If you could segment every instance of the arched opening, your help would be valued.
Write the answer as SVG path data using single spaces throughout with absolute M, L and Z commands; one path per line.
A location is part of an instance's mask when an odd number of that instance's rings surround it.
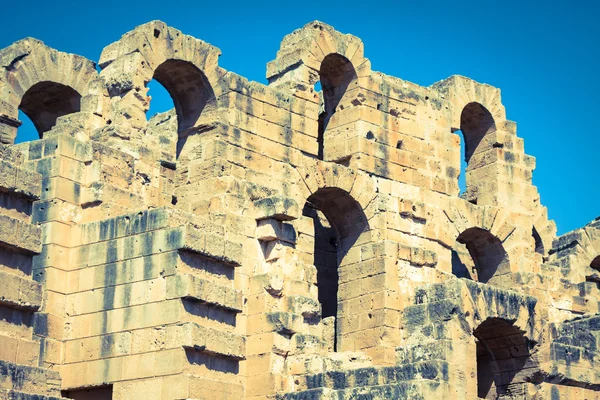
M 500 240 L 488 231 L 480 228 L 473 227 L 466 230 L 458 236 L 457 243 L 465 246 L 473 262 L 472 272 L 470 270 L 470 278 L 483 283 L 487 283 L 494 277 L 505 274 L 510 272 L 510 268 L 508 256 Z M 459 248 L 456 253 L 464 253 L 464 249 Z M 453 258 L 453 273 L 455 270 L 455 262 Z M 469 276 L 460 276 L 465 277 L 469 278 Z
M 164 86 L 162 86 L 157 80 L 153 79 L 146 85 L 148 89 L 147 95 L 151 98 L 148 111 L 147 110 L 146 114 L 150 120 L 151 119 L 158 115 L 169 111 L 174 108 L 173 100 L 172 100 L 171 96 Z
M 215 97 L 214 92 L 207 78 L 201 70 L 191 63 L 186 61 L 170 59 L 164 62 L 157 67 L 154 72 L 153 79 L 165 88 L 170 96 L 177 115 L 177 131 L 179 136 L 176 149 L 177 159 L 181 154 L 182 150 L 191 133 L 191 128 L 198 127 L 199 118 L 215 105 Z M 149 89 L 156 89 L 156 85 L 151 85 Z M 163 105 L 165 101 L 161 99 Z
M 356 261 L 346 261 L 345 257 L 357 242 L 364 243 L 370 241 L 363 236 L 370 234 L 367 219 L 360 205 L 344 190 L 336 188 L 322 188 L 309 197 L 303 209 L 303 215 L 312 218 L 314 230 L 314 264 L 317 270 L 318 299 L 321 305 L 322 318 L 335 317 L 334 350 L 337 350 L 337 338 L 340 333 L 337 322 L 337 314 L 340 301 L 350 299 L 338 299 L 339 273 L 340 268 L 344 268 Z
M 460 278 L 464 278 L 474 280 L 471 272 L 474 268 L 474 265 L 472 264 L 472 260 L 469 260 L 470 256 L 465 247 L 460 249 L 451 249 L 451 258 L 452 272 L 456 277 Z
M 31 141 L 39 139 L 40 135 L 37 129 L 29 117 L 23 112 L 20 109 L 18 113 L 18 118 L 22 123 L 18 128 L 18 133 L 13 144 L 17 144 Z
M 353 65 L 346 57 L 338 54 L 331 54 L 326 56 L 321 65 L 319 73 L 320 79 L 320 87 L 322 91 L 321 98 L 322 102 L 319 113 L 319 129 L 318 133 L 319 149 L 319 159 L 324 159 L 324 151 L 325 133 L 332 117 L 338 109 L 340 103 L 351 82 L 356 79 L 357 75 Z M 316 84 L 315 91 L 319 87 Z
M 459 130 L 460 135 L 459 140 L 460 138 L 460 171 L 458 176 L 459 196 L 464 197 L 464 192 L 465 194 L 467 188 L 466 179 L 466 172 L 467 164 L 466 157 L 465 140 L 461 130 Z
M 173 162 L 176 161 L 178 136 L 178 128 L 177 115 L 172 98 L 168 91 L 157 80 L 153 79 L 145 86 L 148 88 L 147 94 L 150 98 L 148 111 L 146 113 L 148 121 L 147 132 L 153 140 L 157 141 L 163 157 L 165 161 Z
M 57 118 L 72 113 L 80 111 L 81 101 L 81 95 L 71 87 L 59 83 L 47 81 L 43 81 L 34 85 L 28 89 L 22 98 L 18 109 L 27 116 L 35 127 L 40 138 L 56 124 Z
M 501 396 L 522 393 L 523 387 L 535 370 L 534 366 L 530 359 L 530 343 L 519 328 L 500 318 L 490 318 L 480 324 L 473 334 L 476 340 L 477 368 L 477 388 L 478 398 L 487 399 L 496 399 Z
M 459 175 L 459 186 L 461 190 L 461 197 L 477 205 L 477 189 L 486 177 L 486 171 L 480 169 L 486 166 L 486 162 L 483 158 L 472 161 L 473 158 L 478 158 L 479 154 L 493 147 L 493 143 L 488 140 L 484 140 L 486 136 L 496 131 L 496 127 L 494 119 L 491 113 L 482 105 L 475 102 L 466 105 L 462 111 L 460 119 L 460 128 L 459 130 L 462 135 L 461 146 L 461 172 Z
M 600 288 L 600 256 L 598 256 L 592 260 L 590 264 L 590 268 L 593 270 L 587 273 L 586 280 L 588 282 L 595 282 L 598 287 Z
M 532 230 L 532 236 L 534 240 L 535 250 L 536 253 L 541 255 L 543 256 L 545 255 L 545 251 L 543 242 L 540 235 L 539 234 L 535 227 L 533 227 Z

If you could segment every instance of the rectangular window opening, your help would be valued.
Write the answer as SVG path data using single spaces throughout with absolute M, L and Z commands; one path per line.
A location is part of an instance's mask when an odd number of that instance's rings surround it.
M 113 385 L 107 385 L 103 386 L 85 388 L 62 391 L 62 397 L 77 400 L 112 400 Z

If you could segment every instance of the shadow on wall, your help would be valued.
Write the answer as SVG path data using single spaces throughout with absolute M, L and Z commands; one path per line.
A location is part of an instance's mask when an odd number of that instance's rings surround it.
M 77 400 L 112 400 L 112 395 L 113 389 L 112 384 L 108 386 L 87 388 L 83 389 L 63 391 L 61 395 L 66 398 Z
M 347 192 L 337 188 L 322 188 L 309 197 L 303 210 L 303 215 L 313 219 L 314 235 L 314 264 L 317 270 L 318 299 L 321 305 L 321 318 L 336 317 L 336 333 L 334 341 L 334 351 L 337 351 L 337 338 L 338 334 L 337 315 L 339 303 L 347 299 L 342 298 L 338 299 L 339 275 L 339 269 L 345 266 L 344 258 L 357 242 L 363 233 L 369 231 L 367 219 L 361 207 Z
M 460 121 L 460 129 L 452 131 L 462 133 L 461 144 L 461 170 L 459 176 L 459 180 L 460 196 L 473 204 L 477 204 L 479 188 L 485 186 L 487 174 L 482 169 L 481 173 L 477 170 L 486 166 L 485 160 L 479 155 L 494 146 L 492 134 L 496 131 L 496 126 L 492 115 L 483 105 L 473 102 L 466 105 L 462 111 Z
M 179 159 L 181 155 L 189 136 L 194 133 L 192 128 L 197 127 L 201 116 L 216 107 L 216 101 L 214 92 L 205 74 L 193 64 L 187 61 L 170 59 L 164 62 L 155 69 L 153 79 L 165 89 L 170 96 L 177 115 L 177 128 L 178 136 L 176 152 L 176 158 Z M 158 94 L 157 100 L 160 100 L 160 108 L 164 110 L 166 102 L 164 92 L 155 89 L 157 85 L 152 83 L 149 88 L 154 90 L 151 94 Z
M 592 260 L 590 264 L 590 268 L 592 269 L 591 273 L 588 273 L 586 277 L 586 281 L 589 282 L 595 282 L 598 287 L 600 288 L 600 256 L 599 256 Z
M 524 394 L 524 386 L 535 371 L 535 366 L 530 357 L 530 345 L 520 329 L 503 319 L 497 318 L 490 318 L 483 322 L 473 333 L 476 339 L 478 398 L 491 399 L 499 398 L 504 395 L 519 394 Z
M 459 253 L 456 249 L 452 250 L 452 271 L 454 275 L 460 278 L 466 278 L 485 283 L 489 282 L 493 277 L 510 272 L 510 268 L 508 256 L 500 240 L 488 231 L 483 229 L 474 227 L 466 230 L 458 236 L 457 241 L 460 244 L 465 245 L 469 255 L 473 262 L 473 268 L 469 268 L 461 259 Z
M 56 82 L 43 81 L 36 84 L 29 88 L 21 100 L 19 107 L 19 119 L 24 123 L 19 127 L 15 143 L 21 143 L 42 138 L 44 133 L 48 131 L 56 124 L 57 118 L 72 113 L 80 111 L 81 101 L 81 95 L 76 91 L 70 87 Z
M 315 86 L 315 90 L 322 89 L 323 103 L 320 108 L 318 119 L 318 135 L 317 140 L 319 145 L 318 150 L 318 158 L 321 160 L 327 159 L 324 153 L 325 136 L 325 132 L 333 115 L 338 111 L 338 107 L 349 86 L 357 77 L 353 64 L 345 57 L 338 54 L 330 54 L 322 61 L 319 73 L 320 78 L 320 82 Z

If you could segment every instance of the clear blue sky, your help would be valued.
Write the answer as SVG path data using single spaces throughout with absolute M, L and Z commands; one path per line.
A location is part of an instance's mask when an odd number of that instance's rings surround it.
M 580 227 L 600 214 L 600 132 L 597 128 L 600 62 L 600 25 L 598 18 L 600 7 L 592 1 L 365 1 L 297 1 L 293 2 L 215 1 L 181 3 L 160 1 L 117 1 L 80 2 L 32 0 L 12 2 L 0 27 L 0 49 L 26 36 L 36 37 L 52 47 L 97 61 L 103 48 L 137 25 L 157 19 L 222 49 L 220 65 L 250 79 L 265 83 L 266 63 L 273 59 L 283 36 L 310 21 L 317 19 L 332 25 L 339 31 L 356 35 L 364 41 L 366 54 L 375 70 L 426 86 L 454 74 L 464 75 L 500 88 L 509 119 L 517 122 L 519 136 L 524 137 L 526 152 L 537 157 L 537 168 L 533 176 L 552 219 L 556 221 L 560 233 Z M 151 111 L 163 111 L 168 101 L 155 101 Z M 154 98 L 161 98 L 156 87 L 150 87 Z

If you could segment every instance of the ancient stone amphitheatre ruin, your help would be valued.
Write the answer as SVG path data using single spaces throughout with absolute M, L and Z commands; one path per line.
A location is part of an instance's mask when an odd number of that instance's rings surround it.
M 426 87 L 373 71 L 361 40 L 315 21 L 284 37 L 279 51 L 267 66 L 268 85 L 250 81 L 217 65 L 221 50 L 155 20 L 138 27 L 104 49 L 98 63 L 49 48 L 37 39 L 26 38 L 0 51 L 0 400 L 52 399 L 229 399 L 340 400 L 363 399 L 600 399 L 600 219 L 558 238 L 531 178 L 536 159 L 526 154 L 514 122 L 507 120 L 499 89 L 456 75 Z M 155 78 L 172 96 L 174 110 L 148 118 L 147 83 Z M 20 129 L 19 109 L 31 119 L 41 139 L 13 145 Z M 464 139 L 467 168 L 461 172 L 460 141 Z M 459 193 L 458 174 L 466 174 L 466 191 Z

